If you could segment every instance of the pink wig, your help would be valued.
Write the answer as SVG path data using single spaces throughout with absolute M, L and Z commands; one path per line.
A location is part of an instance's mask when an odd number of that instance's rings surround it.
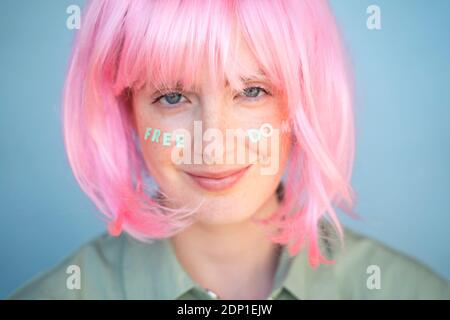
M 329 262 L 320 252 L 318 222 L 323 218 L 331 222 L 342 240 L 342 229 L 333 206 L 338 206 L 349 212 L 354 204 L 354 195 L 350 183 L 354 152 L 354 130 L 352 104 L 352 90 L 346 58 L 334 18 L 325 0 L 282 0 L 278 1 L 226 0 L 153 0 L 96 0 L 89 2 L 83 16 L 83 25 L 76 37 L 64 90 L 63 111 L 64 138 L 70 164 L 80 186 L 109 221 L 109 232 L 116 236 L 123 230 L 142 241 L 172 236 L 189 223 L 185 209 L 169 209 L 147 193 L 143 176 L 147 173 L 131 119 L 129 93 L 153 81 L 172 84 L 179 81 L 188 86 L 195 82 L 198 70 L 207 65 L 214 83 L 219 83 L 216 77 L 225 78 L 234 86 L 246 70 L 244 66 L 236 64 L 235 51 L 241 41 L 246 44 L 264 72 L 277 88 L 283 92 L 290 116 L 293 139 L 289 163 L 286 169 L 285 193 L 279 210 L 262 222 L 266 225 L 275 225 L 272 241 L 287 245 L 292 256 L 306 245 L 311 266 Z

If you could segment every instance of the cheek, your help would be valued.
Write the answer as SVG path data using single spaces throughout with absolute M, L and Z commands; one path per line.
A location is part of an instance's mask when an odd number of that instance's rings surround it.
M 137 106 L 134 110 L 134 118 L 143 157 L 147 168 L 150 174 L 157 184 L 166 194 L 170 195 L 176 199 L 176 194 L 174 186 L 178 185 L 177 171 L 172 160 L 172 149 L 174 144 L 172 132 L 178 128 L 183 127 L 183 122 L 178 120 L 168 122 L 163 120 L 159 114 L 148 108 L 141 106 Z
M 259 162 L 261 174 L 270 176 L 282 174 L 291 149 L 292 140 L 291 137 L 291 132 L 287 115 L 282 111 L 283 109 L 277 105 L 269 105 L 265 110 L 263 109 L 257 116 L 253 116 L 251 120 L 252 126 L 255 130 L 254 139 L 249 139 L 249 151 L 257 155 Z
M 161 135 L 157 140 L 152 136 L 145 139 L 146 131 L 152 130 L 157 131 L 165 132 L 160 129 L 154 129 L 151 127 L 147 127 L 144 131 L 139 134 L 141 135 L 140 140 L 142 153 L 147 166 L 150 171 L 151 175 L 157 179 L 161 176 L 163 172 L 170 164 L 170 151 L 169 147 L 164 147 L 161 143 L 162 139 Z

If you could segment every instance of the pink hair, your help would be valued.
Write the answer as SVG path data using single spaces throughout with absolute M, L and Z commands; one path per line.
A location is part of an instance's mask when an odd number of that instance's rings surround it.
M 354 152 L 354 130 L 352 106 L 352 90 L 346 58 L 335 21 L 326 1 L 314 0 L 253 1 L 249 0 L 203 1 L 94 0 L 89 2 L 83 17 L 83 25 L 76 37 L 64 90 L 63 123 L 65 142 L 69 161 L 78 183 L 109 221 L 109 232 L 116 236 L 123 230 L 140 240 L 169 237 L 188 225 L 190 216 L 195 209 L 169 209 L 147 194 L 143 176 L 146 171 L 130 115 L 128 95 L 130 89 L 140 88 L 150 81 L 169 83 L 180 80 L 187 86 L 196 80 L 198 70 L 207 64 L 214 82 L 225 77 L 235 86 L 242 73 L 246 73 L 245 66 L 235 64 L 234 53 L 241 40 L 247 45 L 263 70 L 278 88 L 283 91 L 290 114 L 294 139 L 286 174 L 285 193 L 280 209 L 262 223 L 278 226 L 271 236 L 272 241 L 288 245 L 290 254 L 295 255 L 303 246 L 307 246 L 311 267 L 330 262 L 322 256 L 319 244 L 319 221 L 323 218 L 331 221 L 342 241 L 343 232 L 333 205 L 339 206 L 349 212 L 354 204 L 354 196 L 350 183 Z

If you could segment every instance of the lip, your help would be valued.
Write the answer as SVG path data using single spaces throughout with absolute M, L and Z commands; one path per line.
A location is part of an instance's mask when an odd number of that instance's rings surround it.
M 211 191 L 221 191 L 229 189 L 235 185 L 242 177 L 248 170 L 251 166 L 251 165 L 241 168 L 224 171 L 198 171 L 192 172 L 184 171 L 194 182 L 202 188 Z

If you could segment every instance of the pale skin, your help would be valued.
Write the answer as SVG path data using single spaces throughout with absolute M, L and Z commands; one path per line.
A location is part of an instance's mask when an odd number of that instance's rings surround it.
M 156 88 L 143 89 L 133 93 L 133 117 L 141 142 L 144 160 L 151 174 L 159 186 L 172 200 L 173 206 L 205 200 L 205 204 L 196 214 L 195 223 L 173 236 L 170 240 L 177 258 L 182 266 L 192 279 L 200 285 L 213 291 L 222 299 L 266 299 L 273 288 L 273 278 L 276 270 L 279 254 L 279 246 L 270 241 L 263 229 L 251 220 L 256 217 L 265 217 L 274 212 L 279 206 L 275 191 L 281 179 L 289 154 L 291 139 L 289 134 L 281 134 L 280 149 L 277 156 L 279 161 L 279 169 L 275 174 L 261 175 L 260 164 L 253 164 L 243 177 L 232 187 L 220 192 L 206 190 L 193 182 L 185 173 L 192 167 L 210 172 L 221 171 L 239 166 L 226 164 L 216 165 L 207 164 L 177 165 L 171 159 L 170 148 L 143 140 L 146 128 L 151 127 L 167 132 L 180 128 L 192 131 L 194 121 L 202 120 L 203 128 L 216 128 L 223 130 L 230 128 L 257 128 L 264 123 L 269 123 L 275 128 L 280 128 L 282 121 L 286 119 L 286 111 L 280 97 L 272 90 L 270 80 L 247 81 L 245 88 L 264 88 L 237 92 L 226 86 L 213 90 L 206 72 L 196 87 L 200 90 L 185 90 L 169 97 L 164 95 L 157 101 L 162 93 L 156 93 Z M 240 59 L 249 65 L 257 66 L 249 52 L 243 47 L 240 53 Z M 247 143 L 248 152 L 255 152 Z

